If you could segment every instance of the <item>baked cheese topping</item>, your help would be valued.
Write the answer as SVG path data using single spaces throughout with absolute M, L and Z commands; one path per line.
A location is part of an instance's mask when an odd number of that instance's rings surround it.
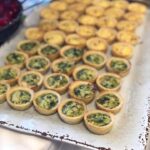
M 63 106 L 62 111 L 63 114 L 69 117 L 77 117 L 83 114 L 84 112 L 84 106 L 81 104 L 77 102 L 73 101 L 70 101 L 68 102 Z
M 25 104 L 29 102 L 30 102 L 31 98 L 31 94 L 28 92 L 24 90 L 16 90 L 18 91 L 14 91 L 11 95 L 11 97 L 10 101 L 14 104 Z
M 52 93 L 46 93 L 48 94 L 43 94 L 37 97 L 36 100 L 37 105 L 42 108 L 48 110 L 52 109 L 57 105 L 59 101 L 57 95 L 56 95 Z

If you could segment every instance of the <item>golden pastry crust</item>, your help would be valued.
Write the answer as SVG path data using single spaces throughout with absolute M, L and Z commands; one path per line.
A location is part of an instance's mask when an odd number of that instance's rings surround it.
M 36 55 L 38 56 L 34 56 L 28 59 L 26 63 L 26 68 L 30 71 L 35 71 L 39 72 L 43 74 L 47 72 L 48 71 L 50 67 L 50 63 L 49 59 L 43 56 L 42 56 Z M 39 61 L 40 59 L 41 61 L 42 62 Z M 41 64 L 36 64 L 39 63 Z
M 69 87 L 69 94 L 70 96 L 83 102 L 86 104 L 88 104 L 94 99 L 95 95 L 94 85 L 92 83 L 84 81 L 76 81 L 72 83 L 71 84 Z M 86 94 L 83 93 L 86 92 Z M 76 92 L 77 91 L 79 92 Z M 77 95 L 78 94 L 80 95 Z
M 84 114 L 86 111 L 86 106 L 83 102 L 73 99 L 65 99 L 67 100 L 63 100 L 60 104 L 58 108 L 58 113 L 61 119 L 65 122 L 69 124 L 77 124 L 81 122 L 84 116 Z M 82 114 L 80 114 L 77 116 L 67 116 L 67 115 L 63 113 L 63 109 L 65 105 L 66 105 L 70 102 L 71 104 L 71 102 L 75 104 L 77 104 L 83 107 L 84 110 L 83 110 Z M 71 109 L 76 108 L 75 106 Z
M 59 45 L 59 46 L 63 44 L 65 41 L 65 33 L 61 31 L 57 30 L 53 30 L 55 31 L 50 31 L 45 34 L 44 37 L 44 41 L 49 44 L 55 45 Z
M 68 10 L 73 10 L 79 13 L 83 13 L 86 8 L 86 5 L 81 2 L 82 3 L 75 3 L 77 2 L 70 4 Z
M 42 41 L 43 40 L 44 32 L 42 30 L 41 31 L 39 27 L 31 27 L 27 29 L 26 29 L 25 33 L 25 37 L 29 40 L 33 40 Z
M 113 92 L 107 91 L 109 92 L 104 92 L 100 93 L 98 97 L 96 99 L 96 105 L 98 109 L 109 112 L 115 114 L 119 112 L 123 106 L 123 101 L 124 101 L 120 94 L 116 93 L 118 92 Z M 108 100 L 109 101 L 112 100 L 112 104 L 111 102 L 107 104 Z M 101 102 L 100 100 L 101 98 Z M 112 106 L 113 105 L 115 106 Z
M 107 71 L 118 74 L 119 75 L 122 77 L 126 76 L 129 72 L 131 67 L 131 64 L 127 59 L 115 57 L 112 57 L 107 61 L 106 66 Z
M 60 21 L 58 25 L 58 28 L 63 31 L 67 33 L 71 33 L 75 32 L 76 28 L 78 27 L 78 23 L 76 21 L 70 20 L 63 20 L 65 21 Z
M 117 19 L 121 19 L 123 16 L 125 12 L 124 11 L 124 10 L 117 8 L 110 8 L 106 10 L 105 15 L 109 17 L 112 17 Z
M 111 5 L 111 1 L 107 0 L 93 0 L 93 4 L 97 6 L 99 6 L 105 9 L 110 7 Z
M 54 1 L 50 3 L 49 6 L 50 9 L 58 11 L 62 11 L 66 10 L 68 6 L 67 3 L 66 3 L 62 1 Z
M 62 12 L 60 16 L 61 19 L 64 20 L 76 20 L 79 16 L 79 15 L 76 11 L 72 10 L 67 10 L 63 12 Z
M 88 49 L 93 50 L 99 51 L 102 52 L 106 52 L 108 47 L 108 45 L 106 41 L 105 40 L 98 37 L 92 37 L 94 38 L 89 38 L 91 39 L 87 40 L 87 44 L 86 44 L 88 48 Z
M 78 20 L 80 24 L 85 25 L 96 25 L 97 21 L 96 17 L 95 17 L 88 15 L 83 15 L 78 19 L 80 20 Z
M 39 24 L 39 28 L 44 32 L 49 32 L 47 31 L 55 30 L 56 29 L 58 25 L 58 21 L 56 20 L 48 20 L 44 19 L 46 20 L 41 20 Z
M 61 58 L 59 59 L 58 59 L 54 61 L 53 60 L 52 67 L 52 71 L 55 73 L 62 73 L 66 74 L 70 76 L 72 73 L 75 66 L 75 63 L 72 61 L 62 58 Z
M 124 19 L 135 22 L 139 25 L 143 22 L 144 18 L 144 15 L 139 13 L 131 12 L 129 12 L 124 15 Z
M 71 4 L 77 1 L 75 0 L 65 0 L 63 1 L 69 4 Z
M 36 93 L 33 100 L 33 105 L 34 105 L 36 111 L 39 112 L 40 114 L 42 114 L 42 115 L 51 115 L 57 112 L 57 109 L 61 99 L 60 95 L 56 92 L 51 90 L 43 90 Z M 40 96 L 42 96 L 42 95 L 46 95 L 46 94 L 52 94 L 52 95 L 57 97 L 57 102 L 55 102 L 56 103 L 54 107 L 51 108 L 48 108 L 47 109 L 42 107 L 47 107 L 45 106 L 47 104 L 48 105 L 49 104 L 50 106 L 51 102 L 49 101 L 47 102 L 46 99 L 43 99 L 43 101 L 45 100 L 46 102 L 45 102 L 45 104 L 44 104 L 44 101 L 43 104 L 42 103 L 40 104 L 41 106 L 38 105 L 38 101 L 37 101 L 37 98 L 39 98 Z M 51 99 L 47 99 L 47 100 L 52 100 L 52 98 Z M 55 101 L 52 102 L 52 103 Z
M 94 68 L 87 65 L 81 65 L 79 66 L 78 66 L 74 69 L 73 74 L 73 76 L 74 80 L 79 81 L 84 81 L 91 82 L 91 83 L 95 82 L 96 79 L 98 74 L 96 69 L 94 69 Z
M 120 30 L 133 31 L 135 31 L 137 29 L 138 25 L 138 23 L 136 22 L 125 20 L 123 20 L 119 22 L 117 26 L 117 29 Z
M 25 63 L 28 58 L 28 55 L 22 52 L 16 51 L 14 52 L 13 52 L 7 55 L 5 63 L 7 65 L 13 65 L 19 68 L 21 68 L 21 69 L 25 67 Z
M 122 42 L 116 42 L 118 43 L 114 43 L 112 46 L 112 55 L 118 57 L 127 58 L 125 59 L 130 59 L 132 57 L 133 53 L 133 46 L 131 44 Z
M 67 36 L 65 41 L 66 41 L 67 44 L 74 46 L 80 47 L 84 47 L 86 43 L 86 40 L 82 37 L 77 34 L 71 34 Z
M 42 86 L 43 80 L 44 78 L 42 74 L 38 72 L 34 71 L 26 71 L 28 72 L 23 72 L 19 78 L 18 82 L 19 86 L 26 87 L 31 89 L 35 91 L 38 91 Z M 32 75 L 33 75 L 33 78 L 29 77 Z M 34 83 L 36 80 L 37 82 L 34 84 Z M 33 80 L 34 77 L 34 82 Z
M 119 0 L 115 1 L 112 1 L 111 6 L 117 8 L 125 10 L 128 8 L 129 2 L 126 0 Z
M 103 16 L 104 12 L 104 9 L 102 7 L 98 6 L 90 6 L 86 8 L 86 14 L 96 17 L 100 17 Z
M 147 6 L 141 3 L 137 3 L 135 2 L 130 4 L 129 3 L 128 9 L 129 11 L 137 13 L 145 14 L 147 11 L 148 10 Z
M 62 57 L 72 61 L 76 61 L 74 62 L 81 60 L 82 58 L 82 56 L 84 52 L 85 51 L 81 48 L 73 46 L 67 46 L 63 47 L 60 51 L 60 54 Z
M 75 0 L 78 2 L 81 2 L 86 5 L 88 5 L 92 4 L 91 0 L 81 0 L 83 1 L 79 0 Z
M 32 90 L 28 88 L 22 87 L 14 87 L 9 90 L 8 91 L 6 95 L 7 101 L 8 103 L 13 109 L 21 111 L 28 109 L 31 107 L 34 94 Z M 21 102 L 17 99 L 21 98 L 20 95 L 15 95 L 18 96 L 15 100 L 17 101 L 12 102 L 12 94 L 15 92 L 19 91 L 17 92 L 22 91 L 23 91 L 29 94 L 30 96 L 30 100 L 29 98 L 28 102 L 22 103 L 24 102 L 18 103 Z
M 102 27 L 115 28 L 116 27 L 118 23 L 116 19 L 113 17 L 107 16 L 103 16 L 105 17 L 102 17 L 98 19 L 96 24 L 98 27 Z
M 54 10 L 49 9 L 51 8 L 45 7 L 41 9 L 40 14 L 41 18 L 48 20 L 57 20 L 59 18 L 59 14 L 58 11 Z
M 7 66 L 0 67 L 0 82 L 2 83 L 6 83 L 10 85 L 15 85 L 19 77 L 20 73 L 20 72 L 19 68 L 16 67 L 11 65 L 7 65 Z M 6 73 L 3 72 L 7 71 L 6 72 Z
M 10 89 L 10 85 L 6 83 L 2 83 L 1 81 L 0 86 L 0 104 L 6 101 L 6 94 L 9 89 Z
M 59 53 L 60 47 L 55 45 L 47 44 L 43 44 L 45 45 L 40 46 L 38 50 L 38 54 L 42 56 L 47 57 L 49 59 L 51 60 L 49 61 L 54 61 L 55 59 L 59 57 Z
M 80 26 L 76 29 L 76 33 L 80 36 L 87 38 L 89 38 L 95 36 L 96 32 L 96 28 L 92 26 L 80 25 L 82 26 Z
M 62 73 L 53 73 L 51 74 L 46 76 L 44 82 L 44 86 L 48 89 L 53 90 L 61 94 L 65 94 L 63 93 L 67 92 L 68 87 L 70 83 L 70 78 L 66 75 Z M 62 84 L 63 85 L 59 86 L 59 81 L 58 83 L 59 80 L 57 79 L 58 85 L 56 82 L 56 85 L 50 85 L 49 83 L 49 79 L 52 78 L 53 79 L 54 78 L 55 80 L 55 77 L 60 79 L 60 80 L 60 84 L 62 80 Z
M 98 85 L 99 90 L 104 91 L 118 91 L 121 87 L 121 78 L 120 76 L 113 73 L 104 73 L 100 75 L 99 75 L 96 81 L 97 87 Z
M 103 39 L 107 41 L 109 43 L 113 43 L 111 42 L 115 41 L 117 33 L 118 32 L 114 29 L 106 27 L 104 27 L 100 28 L 97 32 L 97 35 L 98 37 Z
M 99 69 L 103 68 L 105 64 L 107 59 L 105 54 L 104 54 L 100 52 L 91 50 L 92 51 L 88 51 L 84 53 L 83 58 L 83 62 L 86 64 L 99 70 Z M 97 60 L 97 56 L 101 57 Z M 95 61 L 96 58 L 96 63 Z M 94 60 L 94 64 L 93 62 Z M 91 60 L 88 60 L 89 59 Z
M 40 45 L 41 44 L 37 41 L 29 40 L 24 40 L 20 42 L 19 42 L 17 46 L 17 50 L 27 54 L 29 57 L 34 55 L 37 54 L 37 51 Z
M 124 30 L 117 33 L 117 40 L 121 42 L 124 42 L 129 43 L 135 45 L 139 42 L 139 38 L 136 34 L 135 32 L 127 31 Z
M 86 114 L 85 112 L 84 119 L 85 124 L 89 131 L 90 131 L 95 134 L 101 134 L 99 135 L 107 134 L 112 129 L 114 122 L 114 115 L 110 113 L 104 111 L 96 110 L 91 110 L 93 111 L 88 111 Z M 110 120 L 109 124 L 102 126 L 94 125 L 94 124 L 89 122 L 87 119 L 89 115 L 90 115 L 93 114 L 103 114 L 107 116 L 109 116 Z

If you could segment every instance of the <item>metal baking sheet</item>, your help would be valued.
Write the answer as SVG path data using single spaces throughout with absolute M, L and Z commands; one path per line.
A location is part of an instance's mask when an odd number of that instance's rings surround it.
M 76 125 L 69 125 L 64 123 L 59 119 L 57 114 L 50 116 L 43 116 L 39 114 L 35 111 L 33 107 L 26 111 L 16 111 L 12 109 L 5 103 L 0 105 L 0 125 L 14 130 L 36 135 L 50 139 L 58 140 L 88 148 L 92 149 L 107 150 L 142 150 L 146 149 L 149 134 L 150 122 L 150 64 L 150 50 L 149 46 L 150 36 L 150 30 L 149 26 L 150 22 L 150 11 L 148 14 L 142 27 L 138 30 L 138 34 L 142 37 L 140 44 L 136 46 L 133 59 L 131 60 L 132 66 L 130 73 L 123 81 L 121 93 L 125 100 L 123 108 L 120 113 L 115 116 L 115 122 L 114 126 L 112 130 L 109 134 L 103 135 L 95 135 L 89 132 L 85 127 L 83 123 Z M 27 26 L 33 26 L 37 24 L 39 20 L 39 9 L 35 9 L 26 19 L 25 24 L 18 32 L 15 37 L 14 37 L 2 47 L 0 49 L 0 66 L 4 65 L 5 56 L 12 51 L 16 50 L 16 44 L 24 38 L 23 34 L 24 30 Z M 93 108 L 93 104 L 88 106 L 89 109 Z

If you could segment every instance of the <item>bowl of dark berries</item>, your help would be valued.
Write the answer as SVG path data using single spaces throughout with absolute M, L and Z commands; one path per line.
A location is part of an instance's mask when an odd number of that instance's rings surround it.
M 22 7 L 21 3 L 17 0 L 0 0 L 0 44 L 1 44 L 5 41 L 16 31 L 20 24 L 22 20 Z

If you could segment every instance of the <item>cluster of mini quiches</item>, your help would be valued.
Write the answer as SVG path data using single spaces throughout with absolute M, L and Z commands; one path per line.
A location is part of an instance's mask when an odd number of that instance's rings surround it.
M 29 108 L 33 104 L 35 108 L 40 114 L 47 115 L 53 114 L 58 110 L 60 118 L 65 122 L 71 124 L 75 124 L 79 123 L 84 119 L 85 124 L 90 131 L 96 134 L 105 134 L 111 130 L 114 122 L 114 114 L 118 113 L 121 109 L 124 101 L 118 92 L 121 86 L 121 78 L 128 74 L 131 66 L 129 60 L 132 56 L 133 52 L 133 46 L 139 42 L 139 38 L 136 34 L 136 29 L 142 22 L 147 9 L 146 6 L 139 3 L 129 3 L 124 0 L 111 1 L 105 0 L 64 0 L 62 1 L 55 1 L 40 11 L 41 20 L 37 27 L 28 28 L 25 32 L 26 40 L 20 42 L 17 46 L 17 50 L 9 54 L 6 58 L 6 66 L 0 68 L 0 101 L 3 102 L 6 98 L 9 105 L 13 108 L 19 110 L 24 110 Z M 95 110 L 87 110 L 86 105 L 94 101 L 95 105 Z M 66 93 L 70 97 L 62 100 L 60 95 Z M 107 72 L 103 73 L 98 72 L 104 68 L 106 67 Z M 110 53 L 109 48 L 113 57 L 108 58 L 106 54 Z M 44 90 L 40 88 L 44 87 Z M 13 86 L 17 84 L 14 88 Z

